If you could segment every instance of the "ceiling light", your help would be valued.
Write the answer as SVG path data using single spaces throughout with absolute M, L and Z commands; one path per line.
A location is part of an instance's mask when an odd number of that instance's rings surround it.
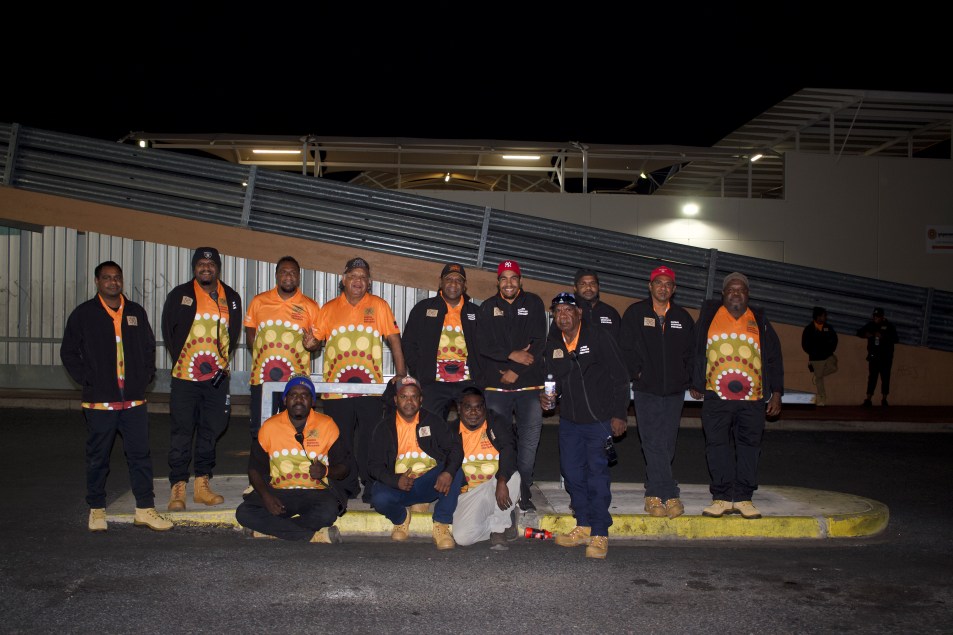
M 695 203 L 688 203 L 683 206 L 682 210 L 685 215 L 692 216 L 697 215 L 699 211 L 699 205 Z
M 451 178 L 451 176 L 450 172 L 447 172 L 444 178 L 445 183 L 446 182 L 449 182 Z
M 139 140 L 138 144 L 140 148 L 147 148 L 148 146 L 148 141 L 143 139 Z
M 502 155 L 502 158 L 506 160 L 538 160 L 542 157 L 539 155 L 521 154 L 511 154 L 507 155 Z
M 252 149 L 253 154 L 300 154 L 302 150 L 262 149 Z
M 648 178 L 648 177 L 644 171 L 641 171 L 639 177 L 642 179 L 647 180 Z
M 755 154 L 750 157 L 750 161 L 753 163 L 759 160 L 764 156 L 760 153 L 756 153 L 758 154 Z

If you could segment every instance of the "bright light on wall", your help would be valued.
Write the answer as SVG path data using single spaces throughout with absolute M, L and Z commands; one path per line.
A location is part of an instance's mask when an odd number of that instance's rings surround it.
M 682 208 L 682 213 L 688 216 L 693 216 L 697 215 L 700 209 L 698 204 L 694 203 L 686 203 Z
M 302 150 L 295 150 L 273 149 L 252 149 L 253 154 L 300 154 Z

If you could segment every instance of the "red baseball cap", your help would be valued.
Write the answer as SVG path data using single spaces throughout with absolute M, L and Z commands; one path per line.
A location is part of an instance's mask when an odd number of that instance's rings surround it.
M 498 279 L 504 271 L 510 270 L 515 272 L 517 276 L 521 276 L 521 271 L 519 266 L 517 262 L 513 260 L 506 260 L 499 263 L 497 273 Z
M 674 272 L 669 268 L 665 266 L 660 266 L 654 269 L 650 275 L 650 282 L 654 281 L 655 278 L 661 275 L 669 277 L 674 282 L 676 277 Z

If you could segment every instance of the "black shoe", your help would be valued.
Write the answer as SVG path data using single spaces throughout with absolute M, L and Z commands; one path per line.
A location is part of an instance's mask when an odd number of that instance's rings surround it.
M 512 541 L 518 539 L 518 530 L 516 516 L 516 509 L 514 508 L 510 514 L 511 525 L 504 530 L 501 534 L 506 541 Z
M 522 512 L 536 512 L 536 507 L 530 499 L 523 499 L 521 498 L 519 502 L 519 507 Z
M 886 407 L 889 405 L 887 400 L 885 396 L 881 401 L 881 405 L 882 407 Z
M 872 404 L 871 399 L 867 398 L 869 399 L 865 399 L 862 405 L 864 407 L 872 407 Z

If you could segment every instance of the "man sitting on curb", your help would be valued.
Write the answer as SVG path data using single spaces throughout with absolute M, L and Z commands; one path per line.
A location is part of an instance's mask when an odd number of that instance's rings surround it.
M 294 376 L 287 383 L 282 394 L 286 409 L 265 421 L 252 444 L 248 472 L 249 480 L 254 489 L 236 510 L 236 518 L 241 525 L 251 530 L 254 537 L 270 537 L 316 543 L 337 543 L 341 541 L 338 528 L 333 525 L 346 508 L 347 495 L 340 483 L 349 473 L 351 462 L 350 452 L 332 418 L 311 410 L 316 398 L 315 385 L 305 376 Z
M 390 383 L 384 394 L 385 400 L 392 389 L 396 391 L 394 400 L 396 411 L 387 413 L 374 429 L 369 451 L 368 470 L 373 483 L 371 496 L 372 506 L 394 524 L 391 537 L 394 542 L 408 540 L 412 513 L 409 506 L 436 501 L 433 512 L 433 539 L 438 549 L 451 549 L 456 546 L 450 528 L 457 503 L 463 478 L 462 466 L 463 451 L 460 435 L 440 416 L 421 409 L 422 393 L 418 381 L 410 376 L 398 379 L 396 388 Z
M 464 461 L 463 468 L 465 481 L 453 517 L 453 529 L 457 544 L 465 546 L 489 539 L 493 548 L 506 550 L 505 541 L 518 538 L 515 511 L 520 492 L 520 476 L 516 468 L 516 442 L 511 421 L 492 411 L 487 411 L 482 391 L 474 387 L 464 388 L 457 405 L 460 419 L 459 429 L 462 440 Z M 495 488 L 482 486 L 495 480 Z

